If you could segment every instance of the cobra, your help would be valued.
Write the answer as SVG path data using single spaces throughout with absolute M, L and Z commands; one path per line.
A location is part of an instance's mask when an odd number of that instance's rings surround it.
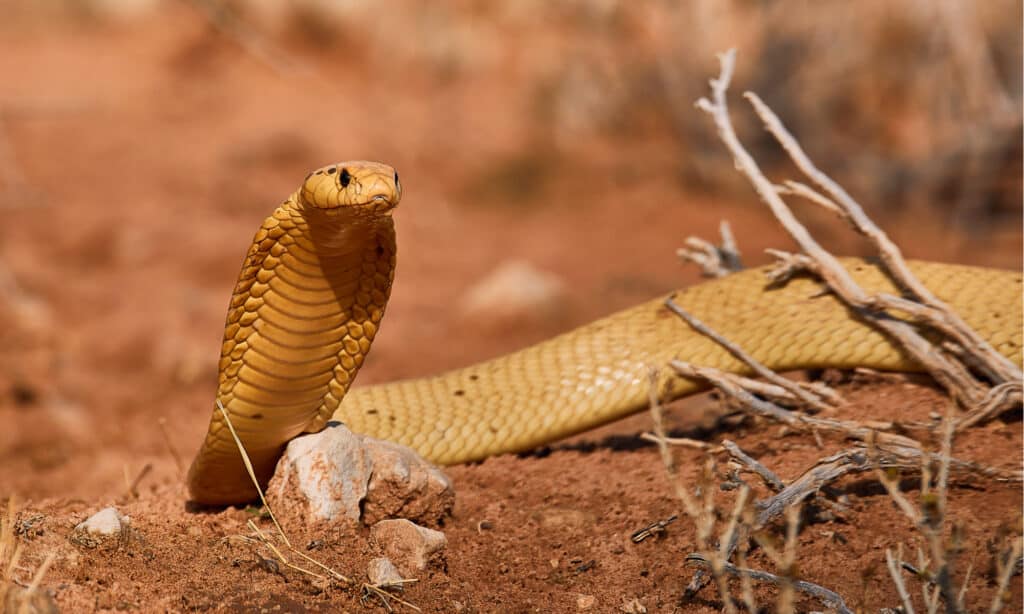
M 440 375 L 349 390 L 381 324 L 394 276 L 396 247 L 392 213 L 403 195 L 397 173 L 389 165 L 355 160 L 318 169 L 261 224 L 248 251 L 229 305 L 219 366 L 218 395 L 250 457 L 259 482 L 266 484 L 287 442 L 299 434 L 319 431 L 332 419 L 346 423 L 352 430 L 408 445 L 432 461 L 449 465 L 498 454 L 527 450 L 646 408 L 649 368 L 676 358 L 737 373 L 748 373 L 744 366 L 713 342 L 691 330 L 665 309 L 661 298 L 630 308 L 523 350 Z M 753 269 L 678 291 L 675 301 L 775 371 L 833 367 L 916 371 L 921 368 L 810 279 L 795 279 L 780 288 L 766 288 L 762 269 Z M 914 261 L 912 271 L 1006 357 L 1021 365 L 1022 289 L 1019 272 Z M 257 494 L 220 412 L 215 408 L 206 437 L 189 471 L 188 484 L 192 500 L 209 505 L 251 501 Z M 866 261 L 845 258 L 843 263 L 865 289 L 895 291 L 884 275 Z M 702 390 L 695 382 L 679 381 L 664 392 L 679 398 Z

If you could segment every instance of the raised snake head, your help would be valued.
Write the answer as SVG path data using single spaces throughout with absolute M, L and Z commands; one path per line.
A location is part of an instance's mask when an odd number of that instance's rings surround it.
M 372 214 L 387 214 L 397 206 L 401 198 L 401 186 L 397 173 L 393 167 L 380 163 L 368 161 L 349 161 L 326 166 L 311 172 L 305 179 L 297 194 L 297 198 L 300 205 L 320 210 L 341 212 L 345 211 Z

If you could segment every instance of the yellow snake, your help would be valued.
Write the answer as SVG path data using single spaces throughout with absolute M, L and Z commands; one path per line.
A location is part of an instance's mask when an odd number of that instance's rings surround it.
M 732 356 L 667 312 L 661 298 L 633 307 L 539 344 L 490 361 L 436 376 L 348 390 L 377 332 L 390 291 L 395 263 L 395 238 L 391 214 L 402 196 L 395 169 L 382 164 L 358 161 L 324 167 L 307 176 L 302 186 L 263 222 L 250 247 L 230 303 L 221 353 L 218 394 L 253 462 L 258 480 L 266 484 L 287 441 L 302 433 L 320 431 L 331 418 L 346 423 L 352 430 L 408 445 L 435 462 L 450 464 L 529 449 L 633 413 L 647 405 L 647 370 L 677 357 L 694 363 L 742 373 L 747 371 Z M 781 288 L 767 289 L 762 270 L 753 269 L 679 291 L 676 302 L 774 370 L 859 366 L 895 370 L 919 370 L 918 366 L 809 279 L 794 279 Z M 1021 364 L 1022 290 L 1020 273 L 917 261 L 911 267 L 925 285 L 953 308 L 1003 355 Z M 215 408 L 207 435 L 187 477 L 191 496 L 199 503 L 228 504 L 249 501 L 257 495 L 220 412 Z M 855 279 L 868 290 L 894 289 L 875 267 L 861 260 L 843 260 Z M 672 386 L 672 397 L 698 392 L 699 385 L 681 381 Z

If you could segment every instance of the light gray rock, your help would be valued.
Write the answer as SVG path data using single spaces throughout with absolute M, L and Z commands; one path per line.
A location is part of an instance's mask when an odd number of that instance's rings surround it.
M 454 496 L 450 481 L 441 470 L 425 461 L 409 448 L 393 443 L 355 434 L 342 424 L 332 422 L 321 432 L 296 438 L 289 443 L 268 488 L 267 494 L 272 506 L 287 506 L 304 510 L 304 518 L 312 522 L 327 521 L 370 524 L 389 517 L 405 517 L 429 524 L 436 524 L 451 512 Z
M 417 525 L 405 519 L 380 520 L 371 527 L 371 535 L 381 548 L 387 558 L 394 562 L 400 569 L 412 575 L 425 570 L 429 566 L 444 566 L 444 553 L 447 543 L 445 533 Z
M 97 512 L 75 527 L 70 538 L 73 543 L 89 548 L 94 548 L 104 541 L 109 539 L 120 538 L 129 530 L 131 518 L 121 515 L 115 507 L 107 507 Z
M 381 588 L 391 588 L 403 590 L 403 579 L 398 569 L 388 558 L 382 557 L 378 557 L 371 560 L 368 565 L 367 574 L 370 583 Z
M 94 514 L 84 521 L 78 524 L 75 528 L 76 531 L 84 531 L 92 535 L 105 536 L 113 536 L 120 535 L 124 525 L 130 524 L 130 518 L 122 515 L 113 507 L 107 507 Z

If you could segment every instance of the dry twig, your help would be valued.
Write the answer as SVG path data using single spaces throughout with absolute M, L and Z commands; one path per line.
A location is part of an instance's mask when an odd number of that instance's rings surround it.
M 813 393 L 806 388 L 777 374 L 751 356 L 741 348 L 705 325 L 693 315 L 687 312 L 673 300 L 673 296 L 665 300 L 665 306 L 684 321 L 697 332 L 711 339 L 726 350 L 733 356 L 748 366 L 754 373 L 786 391 L 807 405 L 821 411 L 832 409 L 834 405 L 841 401 L 836 393 L 830 391 L 824 395 L 818 395 Z M 685 363 L 678 361 L 673 361 L 673 367 L 682 374 Z
M 796 590 L 820 600 L 828 607 L 833 608 L 838 612 L 845 614 L 853 614 L 852 610 L 848 607 L 842 597 L 836 593 L 819 585 L 805 581 L 788 579 L 792 586 Z M 745 577 L 779 586 L 784 585 L 788 580 L 772 573 L 738 567 L 727 562 L 722 570 L 732 576 Z M 703 567 L 709 567 L 709 561 L 700 554 L 691 554 L 686 557 L 687 562 L 695 563 Z
M 675 461 L 666 441 L 660 401 L 658 394 L 658 373 L 653 369 L 650 374 L 649 399 L 649 406 L 658 447 L 666 472 L 676 496 L 682 507 L 682 512 L 696 524 L 698 549 L 709 562 L 712 576 L 716 582 L 723 605 L 723 610 L 732 614 L 738 612 L 730 594 L 723 570 L 727 563 L 717 550 L 709 545 L 714 524 L 713 505 L 713 490 L 708 483 L 700 491 L 703 501 L 697 502 L 682 484 Z M 709 478 L 713 468 L 705 464 L 704 478 Z M 709 456 L 708 463 L 714 462 Z
M 953 395 L 972 407 L 986 400 L 987 390 L 954 355 L 936 350 L 910 323 L 880 315 L 884 304 L 905 304 L 895 297 L 873 297 L 866 294 L 832 255 L 819 244 L 796 218 L 780 196 L 780 189 L 769 181 L 736 136 L 728 112 L 726 94 L 735 65 L 735 52 L 720 54 L 721 74 L 711 81 L 712 97 L 698 100 L 697 107 L 712 116 L 722 140 L 733 155 L 737 167 L 749 180 L 759 195 L 809 258 L 789 261 L 783 270 L 790 275 L 797 263 L 823 278 L 829 288 L 860 315 L 891 337 Z M 829 201 L 858 231 L 867 236 L 879 247 L 887 269 L 899 285 L 924 304 L 915 313 L 946 332 L 963 347 L 963 354 L 971 356 L 967 362 L 998 383 L 1021 380 L 1020 370 L 995 351 L 913 277 L 894 244 L 867 217 L 860 206 L 834 181 L 816 168 L 778 119 L 756 95 L 748 92 L 745 96 L 773 134 L 803 173 L 829 194 L 825 196 L 802 184 L 788 184 L 787 188 L 818 202 Z
M 685 247 L 677 250 L 677 256 L 684 262 L 693 262 L 701 268 L 702 274 L 706 277 L 720 278 L 743 269 L 740 253 L 729 223 L 724 220 L 720 224 L 721 244 L 717 246 L 710 242 L 699 237 L 691 236 L 684 240 Z

